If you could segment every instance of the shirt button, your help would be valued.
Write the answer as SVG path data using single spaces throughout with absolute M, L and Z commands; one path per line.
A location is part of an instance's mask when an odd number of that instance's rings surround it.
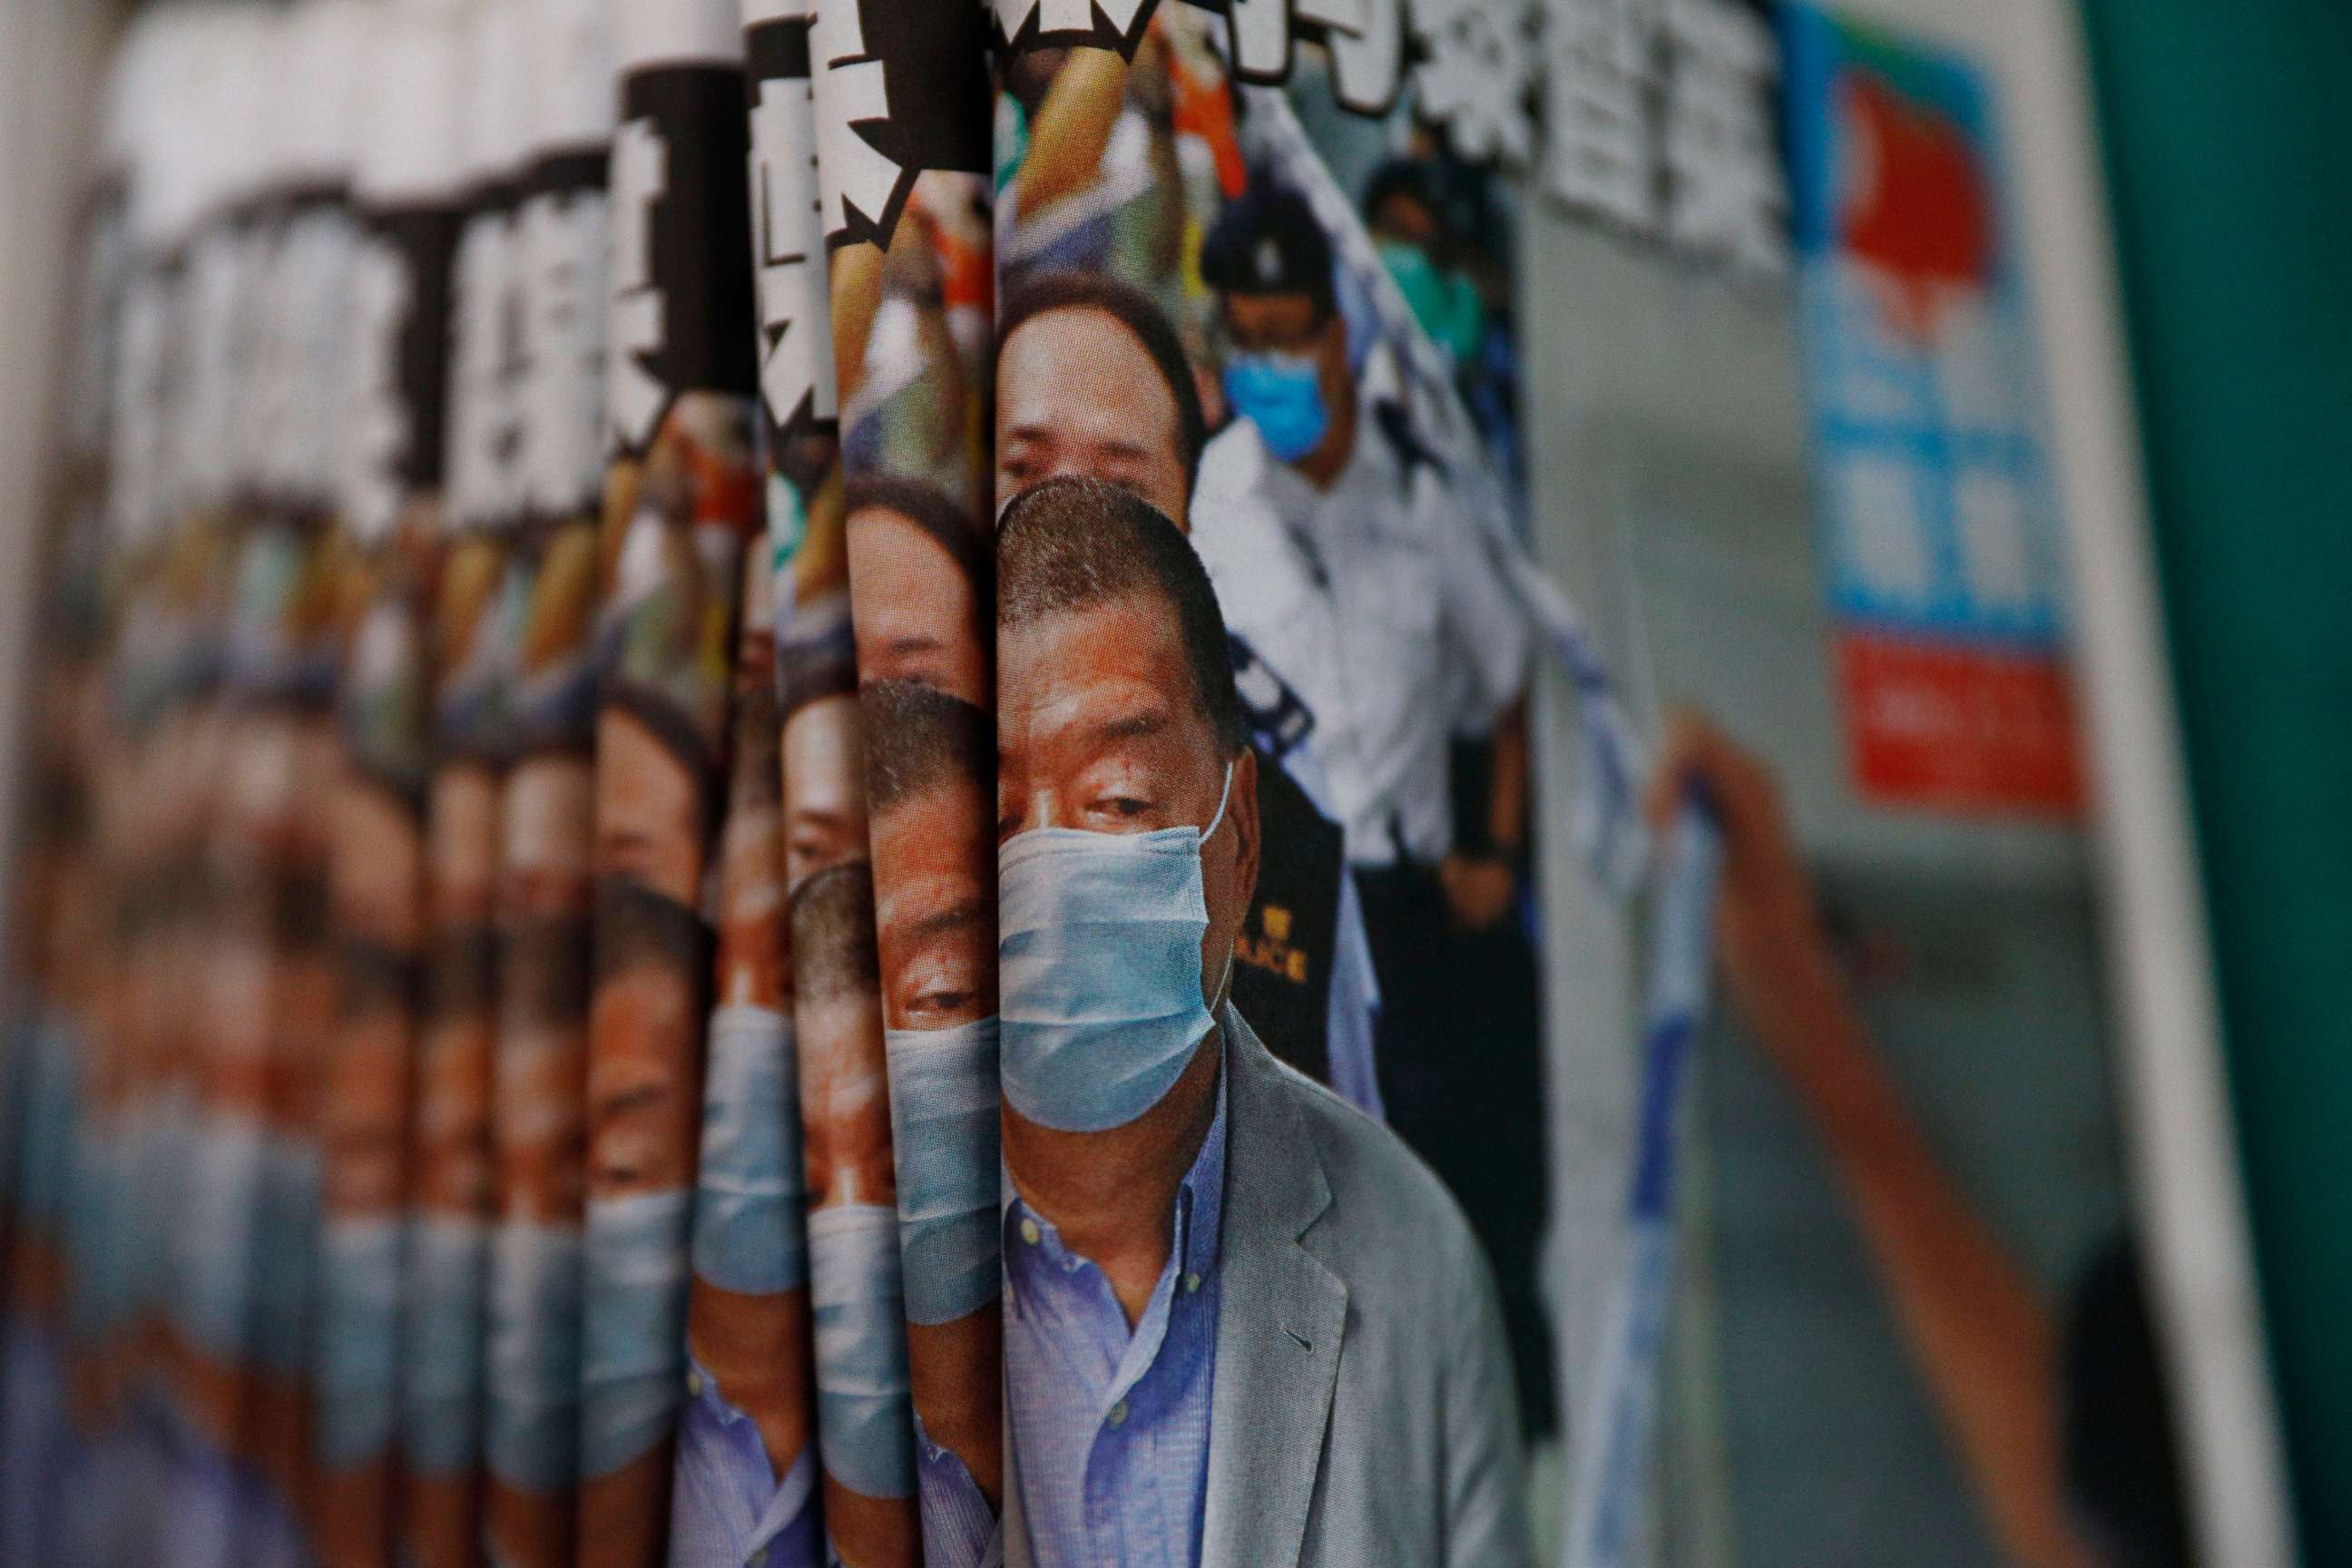
M 1184 1291 L 1188 1294 L 1198 1292 L 1202 1283 L 1202 1278 L 1199 1272 L 1193 1271 L 1186 1274 L 1183 1279 L 1182 1284 Z
M 1115 1403 L 1110 1408 L 1108 1414 L 1108 1423 L 1111 1427 L 1116 1428 L 1122 1426 L 1129 1416 L 1129 1404 L 1123 1399 Z
M 1020 1234 L 1024 1241 L 1032 1245 L 1037 1245 L 1042 1239 L 1042 1230 L 1034 1218 L 1024 1217 L 1020 1224 Z
M 687 1374 L 686 1385 L 690 1397 L 699 1397 L 703 1388 L 703 1378 L 698 1370 L 689 1369 Z

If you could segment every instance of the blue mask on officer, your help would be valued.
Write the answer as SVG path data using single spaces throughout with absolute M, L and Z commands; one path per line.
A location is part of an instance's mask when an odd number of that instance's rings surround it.
M 1200 849 L 1222 825 L 1234 782 L 1230 762 L 1217 809 L 1206 829 L 1181 826 L 1129 836 L 1047 827 L 1017 834 L 1000 848 L 1000 960 L 1002 1081 L 1004 1100 L 1025 1120 L 1060 1131 L 1099 1131 L 1133 1122 L 1163 1099 L 1184 1071 L 1213 1018 L 1202 994 L 1201 942 L 1208 925 Z M 1230 954 L 1217 993 L 1230 979 Z
M 396 1215 L 330 1218 L 322 1229 L 318 1334 L 313 1363 L 316 1375 L 314 1451 L 324 1468 L 341 1469 L 358 1467 L 383 1456 L 391 1442 L 394 1423 L 404 1225 Z
M 693 1191 L 681 1188 L 593 1200 L 586 1206 L 581 1468 L 586 1478 L 603 1478 L 649 1450 L 670 1428 L 682 1397 L 688 1263 Z
M 547 1493 L 566 1489 L 576 1478 L 582 1331 L 583 1241 L 578 1226 L 509 1219 L 501 1223 L 493 1237 L 486 1370 L 487 1413 L 484 1446 L 488 1469 L 514 1487 Z
M 803 1213 L 806 1197 L 797 1085 L 797 1062 L 789 1019 L 770 1008 L 731 1005 L 714 1010 L 709 1033 L 692 1259 L 696 1275 L 724 1289 L 743 1294 L 777 1294 L 800 1287 L 808 1279 Z
M 911 1495 L 916 1484 L 909 1376 L 900 1279 L 898 1215 L 893 1207 L 877 1205 L 844 1205 L 812 1210 L 808 1218 L 819 1443 L 824 1471 L 841 1485 L 866 1498 L 898 1498 Z
M 1311 356 L 1288 353 L 1239 353 L 1228 361 L 1223 376 L 1224 394 L 1235 415 L 1255 424 L 1270 454 L 1279 462 L 1297 462 L 1319 447 L 1329 428 L 1329 412 L 1323 394 L 1318 368 Z
M 886 1030 L 905 1303 L 908 1320 L 922 1326 L 944 1323 L 971 1314 L 999 1296 L 1002 1283 L 998 1207 L 1001 1202 L 999 1021 L 990 1017 L 936 1031 Z

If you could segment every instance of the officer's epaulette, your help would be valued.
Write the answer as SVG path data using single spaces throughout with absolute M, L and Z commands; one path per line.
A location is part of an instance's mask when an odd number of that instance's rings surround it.
M 1257 745 L 1270 756 L 1279 760 L 1303 742 L 1314 728 L 1314 715 L 1301 696 L 1257 654 L 1245 637 L 1229 630 L 1227 636 L 1236 689 Z
M 1450 477 L 1446 466 L 1433 448 L 1422 441 L 1412 426 L 1409 412 L 1402 404 L 1384 398 L 1373 405 L 1374 423 L 1395 453 L 1409 479 L 1416 466 L 1426 466 L 1442 483 Z

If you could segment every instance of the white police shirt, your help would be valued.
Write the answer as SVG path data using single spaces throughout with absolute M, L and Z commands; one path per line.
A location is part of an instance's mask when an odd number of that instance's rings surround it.
M 1191 512 L 1192 536 L 1228 624 L 1296 689 L 1315 718 L 1306 745 L 1321 760 L 1352 865 L 1386 866 L 1401 848 L 1414 861 L 1434 864 L 1452 847 L 1448 745 L 1453 736 L 1482 734 L 1527 688 L 1530 632 L 1483 529 L 1465 512 L 1433 460 L 1411 457 L 1381 414 L 1382 399 L 1361 396 L 1353 452 L 1331 488 L 1322 491 L 1268 453 L 1255 424 L 1236 419 L 1204 449 Z

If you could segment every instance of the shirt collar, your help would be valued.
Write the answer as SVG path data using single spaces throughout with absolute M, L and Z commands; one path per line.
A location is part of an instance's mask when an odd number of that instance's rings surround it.
M 1196 1275 L 1204 1280 L 1213 1274 L 1219 1253 L 1227 1143 L 1228 1064 L 1220 1060 L 1213 1121 L 1174 1197 L 1170 1268 L 1181 1285 L 1184 1275 Z M 1026 1239 L 1021 1227 L 1034 1225 L 1041 1236 L 1033 1245 L 1067 1269 L 1084 1262 L 1066 1250 L 1053 1222 L 1030 1208 L 1021 1198 L 1007 1168 L 1000 1161 L 1001 1232 L 1005 1258 L 1013 1258 Z M 1220 1020 L 1223 1051 L 1233 1049 L 1231 1032 Z M 1008 1291 L 1007 1304 L 1018 1310 L 1018 1294 Z
M 746 1554 L 758 1553 L 794 1525 L 811 1504 L 818 1482 L 813 1439 L 793 1461 L 744 1546 Z
M 740 1549 L 745 1553 L 755 1555 L 797 1521 L 814 1491 L 817 1479 L 812 1444 L 805 1446 L 783 1476 L 776 1479 L 773 1492 Z M 698 1404 L 727 1437 L 728 1442 L 744 1444 L 746 1452 L 756 1454 L 762 1474 L 771 1468 L 764 1445 L 750 1417 L 723 1396 L 718 1380 L 689 1352 L 688 1365 L 697 1383 L 694 1395 Z

